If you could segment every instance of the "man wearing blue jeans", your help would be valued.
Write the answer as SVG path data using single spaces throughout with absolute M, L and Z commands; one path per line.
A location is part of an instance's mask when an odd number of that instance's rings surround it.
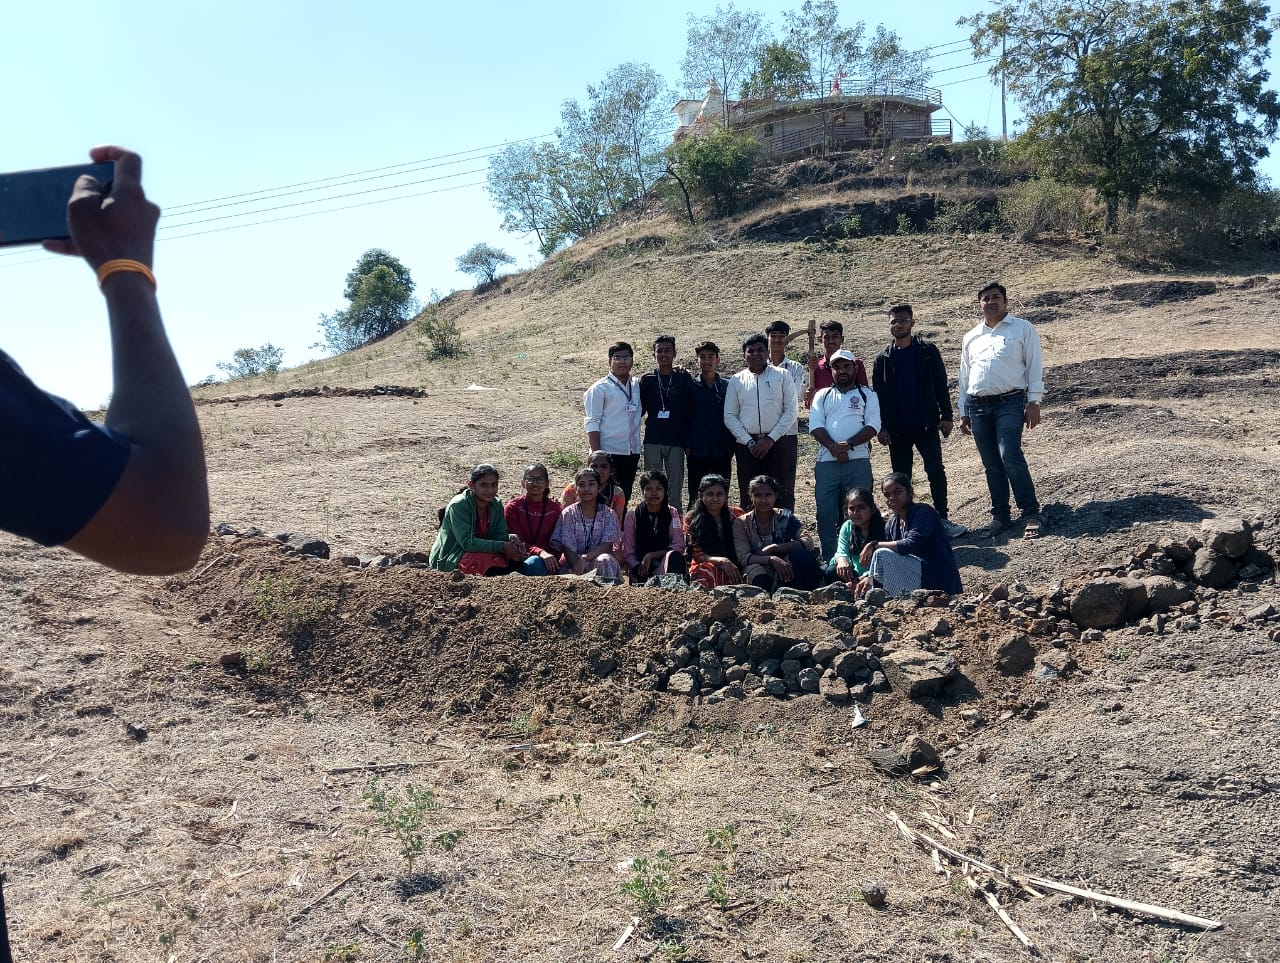
M 818 391 L 813 398 L 810 410 L 810 432 L 820 446 L 815 469 L 815 500 L 821 552 L 824 562 L 829 562 L 836 552 L 839 529 L 843 520 L 845 499 L 852 488 L 872 488 L 873 482 L 870 460 L 870 442 L 881 430 L 879 402 L 875 393 L 857 383 L 856 359 L 852 353 L 842 349 L 833 353 L 829 362 L 834 384 Z
M 961 432 L 974 437 L 985 470 L 992 506 L 992 521 L 984 534 L 991 538 L 1011 527 L 1010 490 L 1021 513 L 1025 538 L 1037 538 L 1044 528 L 1033 482 L 1022 449 L 1022 429 L 1034 429 L 1041 421 L 1040 403 L 1044 392 L 1040 337 L 1031 323 L 1008 313 L 1006 288 L 993 281 L 978 292 L 978 303 L 984 321 L 965 335 L 962 344 L 958 381 L 958 404 Z

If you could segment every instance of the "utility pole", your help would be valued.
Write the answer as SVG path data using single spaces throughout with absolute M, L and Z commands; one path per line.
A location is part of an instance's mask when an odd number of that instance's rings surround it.
M 1005 66 L 1007 53 L 1007 37 L 1002 35 L 1002 58 L 1001 81 L 1001 100 L 1002 122 L 1002 142 L 1007 143 L 1006 86 L 1005 80 L 1006 74 Z

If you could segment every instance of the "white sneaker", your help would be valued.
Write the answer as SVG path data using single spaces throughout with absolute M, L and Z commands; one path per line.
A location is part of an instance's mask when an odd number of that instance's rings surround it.
M 942 526 L 949 537 L 953 539 L 964 535 L 968 533 L 968 529 L 966 526 L 953 522 L 945 517 L 942 521 Z

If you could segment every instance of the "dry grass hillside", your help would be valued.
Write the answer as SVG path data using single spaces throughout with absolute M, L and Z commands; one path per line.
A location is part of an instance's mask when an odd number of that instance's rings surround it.
M 823 208 L 818 189 L 796 189 L 709 234 L 645 213 L 483 293 L 454 294 L 440 309 L 460 326 L 468 353 L 451 361 L 425 361 L 412 327 L 380 343 L 273 378 L 199 389 L 215 519 L 228 522 L 192 573 L 167 580 L 116 577 L 70 555 L 0 536 L 0 856 L 17 958 L 34 961 L 785 961 L 1008 961 L 1234 963 L 1280 959 L 1280 715 L 1273 692 L 1280 675 L 1278 444 L 1269 414 L 1280 405 L 1280 264 L 1233 264 L 1198 273 L 1142 273 L 1083 243 L 1026 245 L 998 235 L 747 241 L 760 227 Z M 965 593 L 942 608 L 897 601 L 877 610 L 836 597 L 742 601 L 565 580 L 455 578 L 408 564 L 356 567 L 340 559 L 381 554 L 411 562 L 433 539 L 436 511 L 476 461 L 502 466 L 504 497 L 525 461 L 548 460 L 561 483 L 583 448 L 580 392 L 605 370 L 605 346 L 622 337 L 642 348 L 658 333 L 720 342 L 727 368 L 737 367 L 737 341 L 772 320 L 842 319 L 849 342 L 868 358 L 887 340 L 885 308 L 910 300 L 922 330 L 954 360 L 980 284 L 995 277 L 1009 286 L 1014 310 L 1039 324 L 1048 363 L 1044 424 L 1026 439 L 1048 526 L 1043 539 L 956 540 Z M 1198 587 L 1168 616 L 1084 631 L 1066 611 L 1078 587 L 1099 572 L 1156 571 L 1207 521 L 1239 519 L 1254 537 L 1248 573 L 1219 590 Z M 814 694 L 685 696 L 666 689 L 673 658 L 745 633 L 760 641 L 845 648 L 861 668 L 852 704 Z M 945 447 L 955 519 L 982 524 L 986 491 L 973 444 L 957 435 Z M 926 693 L 874 679 L 871 668 L 917 647 L 956 666 L 949 683 Z M 1221 922 L 1216 930 L 1082 899 L 1027 878 L 1047 879 Z M 910 776 L 885 774 L 868 760 L 916 735 L 941 752 Z M 935 189 L 927 183 L 867 185 L 853 172 L 827 208 Z M 331 561 L 287 553 L 272 533 L 324 538 Z M 802 458 L 799 514 L 812 516 L 811 455 Z M 1012 669 L 1000 654 L 1019 635 L 1034 662 Z M 920 846 L 896 830 L 890 815 L 934 841 Z M 991 904 L 994 900 L 1036 949 L 1023 947 Z

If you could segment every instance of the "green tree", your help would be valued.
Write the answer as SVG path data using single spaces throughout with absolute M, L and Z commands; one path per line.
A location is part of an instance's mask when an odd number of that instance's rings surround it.
M 770 42 L 761 49 L 756 67 L 750 76 L 742 83 L 742 98 L 759 98 L 770 97 L 795 98 L 804 95 L 809 86 L 809 63 L 801 53 L 784 43 Z
M 642 195 L 664 170 L 662 153 L 669 126 L 667 106 L 670 96 L 660 76 L 645 64 L 627 63 L 612 70 L 600 84 L 589 86 L 585 104 L 573 99 L 564 102 L 555 142 L 509 146 L 489 162 L 488 189 L 496 209 L 503 215 L 503 229 L 535 236 L 540 252 L 547 257 L 565 242 L 586 236 L 605 219 Z
M 381 249 L 371 249 L 363 254 L 346 279 L 345 295 L 349 302 L 348 307 L 321 318 L 320 325 L 324 345 L 334 354 L 350 350 L 386 336 L 405 326 L 416 312 L 417 305 L 413 296 L 414 284 L 407 269 L 398 259 Z
M 1001 54 L 990 73 L 1006 75 L 1011 93 L 1028 111 L 1028 128 L 1020 143 L 1050 174 L 1068 182 L 1093 186 L 1106 204 L 1106 230 L 1114 233 L 1121 203 L 1133 209 L 1143 195 L 1216 199 L 1237 185 L 1250 186 L 1258 182 L 1256 163 L 1267 155 L 1280 123 L 1280 99 L 1265 86 L 1270 74 L 1263 67 L 1276 21 L 1264 3 L 1247 0 L 1176 0 L 1169 2 L 1118 0 L 1018 0 L 958 22 L 973 28 L 971 39 L 975 58 Z
M 860 22 L 849 28 L 840 27 L 839 10 L 834 0 L 806 0 L 798 10 L 784 12 L 783 19 L 786 27 L 785 44 L 805 63 L 805 81 L 812 96 L 826 96 L 839 72 L 856 75 L 862 52 L 860 44 L 866 26 Z
M 231 362 L 218 362 L 216 367 L 227 375 L 228 380 L 235 380 L 262 375 L 275 376 L 282 366 L 283 350 L 268 343 L 258 348 L 243 348 L 235 350 Z
M 754 172 L 761 145 L 754 136 L 717 127 L 704 136 L 688 137 L 673 145 L 670 150 L 673 165 L 680 177 L 682 186 L 687 185 L 697 196 L 709 200 L 718 214 L 727 214 L 736 208 L 744 189 Z
M 457 270 L 471 275 L 481 284 L 492 283 L 496 278 L 498 270 L 501 266 L 515 264 L 515 258 L 502 250 L 482 242 L 474 245 L 456 260 Z
M 723 121 L 728 121 L 728 97 L 749 75 L 758 61 L 761 48 L 771 39 L 769 28 L 760 13 L 747 10 L 738 10 L 731 1 L 727 7 L 716 6 L 715 14 L 701 17 L 689 14 L 686 52 L 681 67 L 684 86 L 689 93 L 705 91 L 709 82 L 713 80 L 724 94 Z

